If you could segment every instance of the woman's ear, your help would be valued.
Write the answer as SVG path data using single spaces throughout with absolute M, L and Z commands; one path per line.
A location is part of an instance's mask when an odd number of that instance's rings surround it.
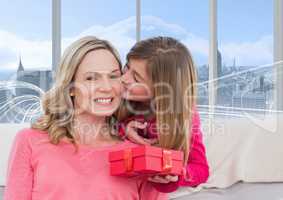
M 75 95 L 75 89 L 74 88 L 70 88 L 69 95 L 72 97 L 76 96 Z

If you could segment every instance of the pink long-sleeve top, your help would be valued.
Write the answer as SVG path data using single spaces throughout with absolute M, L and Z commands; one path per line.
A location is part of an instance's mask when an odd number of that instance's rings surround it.
M 209 167 L 206 155 L 205 145 L 204 147 L 200 121 L 200 117 L 198 112 L 195 109 L 192 116 L 192 121 L 190 143 L 190 150 L 187 164 L 185 168 L 186 171 L 185 176 L 179 176 L 178 182 L 171 182 L 167 184 L 157 183 L 153 183 L 154 187 L 159 191 L 164 193 L 168 193 L 177 190 L 179 186 L 195 187 L 202 183 L 206 182 L 209 176 Z M 119 128 L 119 134 L 124 137 L 126 125 L 131 121 L 134 120 L 142 122 L 147 122 L 147 128 L 144 130 L 138 130 L 140 135 L 149 138 L 156 138 L 158 134 L 156 130 L 156 119 L 146 120 L 145 121 L 144 116 L 140 115 L 136 115 L 131 117 L 120 123 Z
M 101 147 L 92 147 L 85 145 L 80 145 L 78 153 L 74 153 L 74 146 L 70 143 L 66 141 L 62 141 L 57 145 L 51 144 L 48 140 L 48 133 L 32 129 L 22 129 L 16 136 L 10 155 L 7 174 L 7 180 L 4 195 L 4 200 L 77 200 L 81 199 L 86 200 L 91 200 L 95 199 L 102 200 L 136 200 L 145 199 L 143 200 L 167 199 L 166 194 L 160 193 L 148 182 L 137 177 L 133 178 L 127 178 L 111 176 L 109 172 L 108 155 L 109 151 L 113 151 L 136 146 L 136 145 L 128 141 Z

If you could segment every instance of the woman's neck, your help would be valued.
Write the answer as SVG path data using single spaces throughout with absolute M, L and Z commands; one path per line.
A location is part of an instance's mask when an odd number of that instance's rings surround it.
M 101 117 L 95 116 L 89 113 L 82 113 L 80 114 L 75 116 L 72 128 L 73 128 L 75 140 L 80 144 L 87 145 L 99 146 L 103 143 L 108 143 L 114 140 L 111 136 L 109 125 L 106 121 L 106 117 Z

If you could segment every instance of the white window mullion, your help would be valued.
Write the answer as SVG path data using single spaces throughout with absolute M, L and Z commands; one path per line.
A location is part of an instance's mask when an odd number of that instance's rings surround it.
M 217 80 L 216 82 L 217 76 L 217 51 L 218 47 L 217 36 L 217 0 L 210 0 L 209 17 L 209 30 L 210 34 L 209 43 L 209 86 L 208 84 L 209 90 L 209 107 L 211 112 L 213 112 L 213 107 L 214 107 L 216 103 L 217 89 L 216 91 L 217 85 Z
M 57 66 L 59 65 L 61 54 L 61 0 L 52 0 L 52 70 L 55 71 Z
M 274 64 L 275 85 L 275 89 L 274 98 L 275 106 L 277 110 L 283 110 L 283 1 L 281 0 L 274 0 L 274 60 L 275 66 Z
M 141 37 L 141 0 L 136 0 L 136 40 L 137 42 L 140 41 Z

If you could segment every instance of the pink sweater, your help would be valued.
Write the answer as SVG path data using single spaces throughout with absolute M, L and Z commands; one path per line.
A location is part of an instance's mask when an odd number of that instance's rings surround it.
M 203 139 L 201 129 L 199 113 L 195 109 L 192 118 L 192 124 L 190 144 L 191 144 L 190 149 L 189 156 L 186 168 L 187 177 L 180 176 L 178 182 L 172 182 L 168 184 L 161 184 L 153 183 L 154 186 L 158 191 L 166 193 L 172 192 L 178 189 L 179 186 L 186 186 L 193 187 L 197 186 L 202 183 L 206 182 L 209 176 L 209 168 L 206 156 L 206 152 L 205 147 L 203 143 Z M 153 120 L 146 121 L 148 125 L 147 126 L 146 130 L 138 132 L 139 134 L 145 137 L 150 138 L 156 138 L 158 134 L 156 128 L 156 119 L 151 119 Z M 125 133 L 125 128 L 127 123 L 133 120 L 139 121 L 141 122 L 145 122 L 145 118 L 141 115 L 136 115 L 127 119 L 119 125 L 119 134 L 124 137 Z
M 132 200 L 145 199 L 143 200 L 167 199 L 166 194 L 160 193 L 148 182 L 139 178 L 128 178 L 109 176 L 108 152 L 114 150 L 118 150 L 129 147 L 137 146 L 129 141 L 122 142 L 114 145 L 101 147 L 93 147 L 81 145 L 77 154 L 74 153 L 74 148 L 72 144 L 62 140 L 58 145 L 54 145 L 48 142 L 48 135 L 44 132 L 31 129 L 24 129 L 16 135 L 10 156 L 8 168 L 6 188 L 4 194 L 4 200 L 77 200 L 81 199 L 86 200 L 100 199 L 111 200 Z

